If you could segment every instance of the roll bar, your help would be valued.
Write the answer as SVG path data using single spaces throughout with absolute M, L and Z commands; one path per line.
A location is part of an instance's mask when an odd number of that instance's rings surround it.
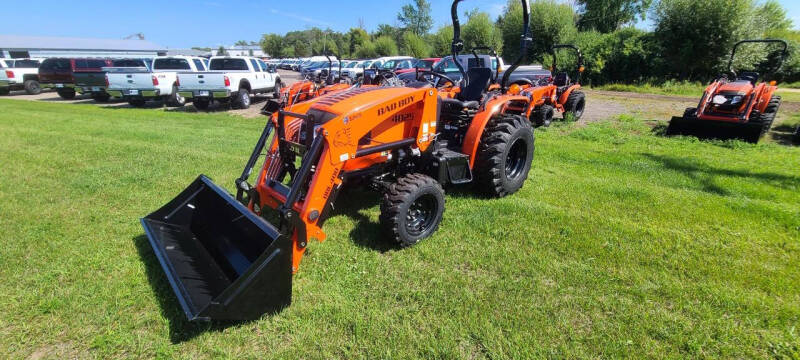
M 521 37 L 520 54 L 512 66 L 506 71 L 504 73 L 501 83 L 502 88 L 504 92 L 508 89 L 508 83 L 511 73 L 516 70 L 526 57 L 528 44 L 533 40 L 530 36 L 530 10 L 528 0 L 521 0 L 523 9 L 523 33 Z
M 584 65 L 584 59 L 582 54 L 580 50 L 577 46 L 570 44 L 554 44 L 551 49 L 551 53 L 553 57 L 553 62 L 551 67 L 551 71 L 554 72 L 557 70 L 557 64 L 556 49 L 570 49 L 575 51 L 577 55 L 577 73 L 576 82 L 579 83 L 581 82 L 582 69 Z
M 451 6 L 451 17 L 453 25 L 454 34 L 453 39 L 451 46 L 452 57 L 464 80 L 465 85 L 468 84 L 469 80 L 466 72 L 463 67 L 458 60 L 458 56 L 459 52 L 463 50 L 464 46 L 463 40 L 460 37 L 460 24 L 458 16 L 458 3 L 464 0 L 454 0 Z
M 780 62 L 774 72 L 777 73 L 780 69 L 785 59 L 788 54 L 788 45 L 786 41 L 779 39 L 748 39 L 737 42 L 734 46 L 732 50 L 728 65 L 728 69 L 732 74 L 736 74 L 732 67 L 734 58 L 737 50 L 740 45 L 747 43 L 777 43 L 783 45 Z

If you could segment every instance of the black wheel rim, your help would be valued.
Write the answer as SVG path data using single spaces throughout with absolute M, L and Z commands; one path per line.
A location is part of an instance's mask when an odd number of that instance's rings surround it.
M 507 179 L 512 180 L 518 178 L 521 174 L 525 166 L 525 160 L 527 156 L 527 150 L 525 142 L 521 139 L 517 139 L 512 145 L 509 151 L 506 158 L 505 171 Z
M 414 236 L 419 236 L 423 234 L 432 227 L 437 211 L 438 204 L 435 197 L 430 194 L 424 194 L 416 199 L 409 207 L 406 216 L 406 229 L 409 235 Z

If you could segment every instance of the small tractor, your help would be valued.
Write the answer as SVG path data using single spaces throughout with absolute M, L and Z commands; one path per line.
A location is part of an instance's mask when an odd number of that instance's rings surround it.
M 496 197 L 513 194 L 523 186 L 531 166 L 534 152 L 534 132 L 523 113 L 529 104 L 528 97 L 487 90 L 492 75 L 489 67 L 475 67 L 463 72 L 464 80 L 453 98 L 440 98 L 438 90 L 429 83 L 419 83 L 404 87 L 377 86 L 368 84 L 298 102 L 288 111 L 272 100 L 267 104 L 268 120 L 240 176 L 235 182 L 235 197 L 202 174 L 173 200 L 141 220 L 146 235 L 186 316 L 191 320 L 248 320 L 279 310 L 291 303 L 292 278 L 311 240 L 323 241 L 327 238 L 322 224 L 332 215 L 336 198 L 344 186 L 361 186 L 381 193 L 380 223 L 385 235 L 400 247 L 411 246 L 432 235 L 440 225 L 445 207 L 444 187 L 470 183 L 483 193 Z M 523 31 L 521 56 L 505 75 L 501 85 L 507 89 L 508 75 L 522 62 L 529 40 L 529 9 L 527 0 L 521 0 L 523 5 Z M 451 7 L 454 29 L 452 51 L 455 59 L 463 47 L 457 15 L 458 0 Z M 263 162 L 253 184 L 248 181 L 263 154 Z
M 531 97 L 531 105 L 526 113 L 535 126 L 549 126 L 554 118 L 555 112 L 558 111 L 562 113 L 562 118 L 566 119 L 569 113 L 573 120 L 579 120 L 583 115 L 585 108 L 585 95 L 581 90 L 581 76 L 584 70 L 584 59 L 580 49 L 573 45 L 567 44 L 556 44 L 550 49 L 553 60 L 550 70 L 553 75 L 546 79 L 542 79 L 539 83 L 535 84 L 525 79 L 521 79 L 516 82 L 522 94 Z M 575 50 L 577 59 L 576 76 L 572 80 L 567 71 L 558 71 L 557 64 L 557 53 L 559 49 Z M 518 89 L 510 89 L 512 92 Z
M 775 94 L 777 87 L 774 80 L 767 83 L 758 79 L 763 77 L 758 72 L 744 71 L 737 74 L 733 69 L 733 63 L 738 47 L 743 44 L 754 43 L 777 44 L 782 46 L 774 73 L 779 70 L 787 54 L 787 44 L 784 40 L 768 39 L 738 41 L 734 46 L 728 64 L 728 74 L 722 74 L 710 84 L 706 88 L 697 107 L 687 108 L 682 117 L 672 117 L 667 130 L 667 135 L 693 135 L 704 138 L 729 139 L 739 139 L 752 143 L 757 143 L 763 135 L 769 131 L 781 104 L 781 97 Z
M 324 82 L 318 83 L 308 78 L 281 89 L 279 103 L 282 108 L 291 108 L 293 104 L 330 93 L 345 90 L 351 87 L 349 83 L 341 81 L 341 78 L 337 78 L 332 75 L 332 60 L 328 55 L 324 55 L 328 58 L 329 65 L 328 70 L 322 75 L 321 73 L 320 79 L 324 79 Z M 339 63 L 339 74 L 341 74 L 341 60 Z

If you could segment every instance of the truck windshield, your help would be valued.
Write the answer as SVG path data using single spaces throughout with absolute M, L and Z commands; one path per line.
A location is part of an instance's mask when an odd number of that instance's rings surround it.
M 112 65 L 114 67 L 145 67 L 145 64 L 143 60 L 137 59 L 121 59 L 117 60 L 113 60 Z
M 243 59 L 231 58 L 219 58 L 217 59 L 212 59 L 210 63 L 210 70 L 248 70 L 247 62 Z
M 160 58 L 154 60 L 153 67 L 156 70 L 191 70 L 189 62 L 185 59 L 177 58 Z
M 35 60 L 16 60 L 13 66 L 15 68 L 38 68 L 40 65 L 39 61 Z

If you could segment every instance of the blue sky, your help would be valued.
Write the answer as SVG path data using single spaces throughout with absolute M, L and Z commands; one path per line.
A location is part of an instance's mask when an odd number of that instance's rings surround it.
M 358 25 L 359 18 L 363 19 L 367 30 L 373 30 L 381 23 L 395 24 L 398 9 L 411 0 L 312 0 L 290 1 L 262 0 L 153 0 L 117 1 L 82 0 L 78 1 L 62 0 L 38 0 L 34 1 L 12 1 L 6 4 L 5 9 L 6 14 L 26 14 L 22 16 L 5 16 L 0 34 L 112 38 L 121 38 L 134 33 L 144 33 L 147 39 L 170 48 L 186 48 L 194 46 L 211 46 L 228 45 L 238 40 L 258 40 L 263 33 L 283 33 L 293 30 L 300 30 L 314 26 L 342 31 Z M 460 6 L 464 9 L 478 8 L 496 17 L 502 10 L 505 0 L 467 0 Z M 449 12 L 450 0 L 431 0 L 434 19 L 437 26 L 450 23 Z M 800 23 L 800 0 L 779 0 L 787 9 L 797 28 Z

